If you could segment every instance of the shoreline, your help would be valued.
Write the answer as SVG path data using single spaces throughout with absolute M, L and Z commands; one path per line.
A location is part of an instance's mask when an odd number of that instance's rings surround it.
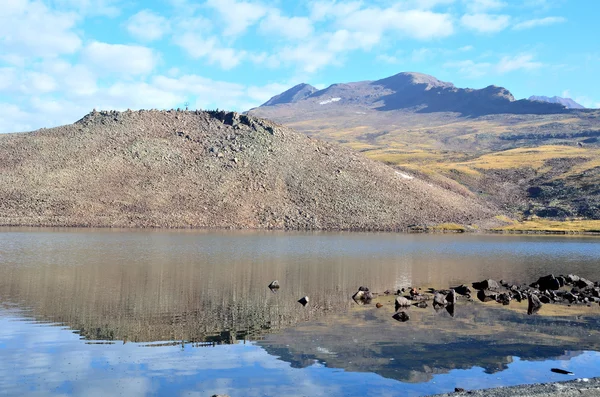
M 557 382 L 542 383 L 485 389 L 454 392 L 442 394 L 431 395 L 430 397 L 456 397 L 460 396 L 483 397 L 540 397 L 545 396 L 568 397 L 574 396 L 589 397 L 600 395 L 600 377 L 596 378 L 581 378 L 573 380 Z

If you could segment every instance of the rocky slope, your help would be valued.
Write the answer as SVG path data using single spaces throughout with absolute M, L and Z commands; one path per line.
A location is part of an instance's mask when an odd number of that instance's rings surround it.
M 113 227 L 200 227 L 367 230 L 404 230 L 410 225 L 428 225 L 450 222 L 464 224 L 477 223 L 492 217 L 493 212 L 468 192 L 448 190 L 395 170 L 338 145 L 321 142 L 269 121 L 228 112 L 172 111 L 129 111 L 125 112 L 92 112 L 75 124 L 27 133 L 0 135 L 0 225 L 92 226 Z

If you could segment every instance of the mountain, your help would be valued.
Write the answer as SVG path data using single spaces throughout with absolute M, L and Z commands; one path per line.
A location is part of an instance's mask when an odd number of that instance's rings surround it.
M 365 81 L 334 84 L 323 90 L 316 91 L 303 99 L 252 109 L 248 114 L 273 120 L 313 137 L 339 143 L 361 152 L 369 157 L 439 184 L 467 189 L 499 206 L 516 217 L 549 217 L 555 219 L 577 218 L 600 219 L 600 109 L 567 109 L 563 105 L 538 101 L 516 100 L 507 89 L 493 85 L 482 89 L 464 89 L 421 73 L 400 73 L 377 81 Z
M 174 111 L 91 112 L 75 124 L 25 133 L 0 135 L 0 225 L 15 225 L 130 227 L 178 227 L 376 230 L 404 230 L 411 225 L 435 225 L 447 222 L 465 224 L 478 223 L 492 217 L 496 213 L 469 192 L 444 188 L 366 158 L 347 148 L 313 139 L 272 122 L 230 112 Z
M 551 97 L 543 96 L 530 96 L 528 99 L 531 101 L 539 101 L 543 102 L 560 104 L 564 106 L 569 109 L 585 109 L 585 107 L 576 102 L 570 98 L 564 98 L 556 96 Z
M 261 106 L 272 106 L 285 103 L 294 103 L 306 98 L 318 90 L 314 87 L 310 85 L 304 83 L 295 86 L 288 90 L 276 96 L 275 96 Z
M 444 82 L 425 74 L 404 72 L 381 80 L 332 85 L 325 89 L 316 91 L 312 86 L 301 84 L 267 101 L 262 107 L 267 107 L 286 104 L 301 104 L 305 110 L 314 107 L 330 104 L 360 106 L 383 111 L 407 109 L 420 113 L 443 112 L 455 112 L 462 115 L 475 116 L 504 113 L 519 114 L 538 114 L 561 113 L 565 111 L 562 105 L 536 101 L 522 100 L 516 101 L 510 92 L 503 87 L 489 86 L 483 89 L 465 89 L 455 87 L 452 83 Z

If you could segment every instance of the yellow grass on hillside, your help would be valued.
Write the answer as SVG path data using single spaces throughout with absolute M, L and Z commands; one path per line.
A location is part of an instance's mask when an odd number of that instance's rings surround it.
M 545 219 L 535 219 L 521 222 L 516 222 L 510 225 L 494 229 L 494 231 L 515 232 L 557 233 L 600 233 L 600 220 L 582 220 L 560 221 L 556 221 Z

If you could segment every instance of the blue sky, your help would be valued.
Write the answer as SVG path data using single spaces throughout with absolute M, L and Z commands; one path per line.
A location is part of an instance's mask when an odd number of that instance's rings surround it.
M 186 101 L 194 108 L 218 108 L 242 111 L 258 105 L 295 84 L 306 82 L 321 88 L 333 83 L 377 79 L 403 71 L 424 72 L 461 87 L 481 88 L 493 84 L 507 87 L 518 99 L 532 95 L 568 96 L 588 107 L 600 107 L 600 80 L 595 72 L 600 71 L 600 29 L 597 23 L 600 3 L 593 0 L 403 0 L 340 1 L 328 0 L 271 1 L 251 0 L 168 0 L 158 1 L 124 0 L 3 0 L 0 10 L 0 132 L 24 131 L 74 122 L 92 109 L 181 108 Z

